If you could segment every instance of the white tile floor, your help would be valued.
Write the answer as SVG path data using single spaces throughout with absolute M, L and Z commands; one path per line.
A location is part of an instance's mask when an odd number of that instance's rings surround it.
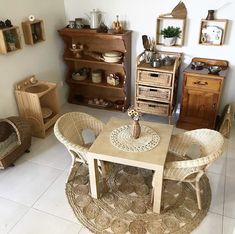
M 66 179 L 71 161 L 70 157 L 64 146 L 57 141 L 53 133 L 44 139 L 33 138 L 31 150 L 30 154 L 25 154 L 16 162 L 16 166 L 5 170 L 0 170 L 0 234 L 84 234 L 91 233 L 81 225 L 74 215 L 68 203 L 64 192 Z M 223 156 L 209 168 L 208 177 L 209 177 L 212 190 L 212 201 L 209 213 L 197 229 L 193 230 L 193 234 L 235 234 L 235 132 L 235 125 L 234 123 L 230 140 L 226 142 L 225 152 Z M 83 111 L 93 115 L 105 122 L 113 116 L 123 118 L 127 117 L 125 113 L 100 110 L 74 105 L 66 104 L 62 111 Z M 146 115 L 142 117 L 147 120 L 167 123 L 167 119 Z M 174 129 L 177 133 L 182 130 Z

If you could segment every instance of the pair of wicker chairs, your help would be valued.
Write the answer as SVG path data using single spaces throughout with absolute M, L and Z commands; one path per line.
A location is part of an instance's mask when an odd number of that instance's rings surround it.
M 172 136 L 170 144 L 164 171 L 164 179 L 173 180 L 190 183 L 196 191 L 198 205 L 198 209 L 202 209 L 200 193 L 200 178 L 204 175 L 206 170 L 212 162 L 221 156 L 224 142 L 223 136 L 219 132 L 208 129 L 198 129 L 175 135 Z M 104 124 L 97 119 L 87 114 L 78 112 L 72 112 L 65 114 L 58 119 L 54 127 L 54 132 L 59 141 L 64 144 L 72 156 L 73 158 L 73 164 L 71 170 L 73 169 L 74 165 L 77 161 L 87 164 L 87 155 L 90 145 L 84 142 L 83 133 L 84 129 L 92 129 L 96 137 L 102 131 Z M 186 155 L 193 144 L 199 146 L 200 151 L 196 159 L 192 159 Z M 108 163 L 100 162 L 101 173 L 104 181 L 106 181 L 108 173 L 110 169 Z M 152 185 L 156 186 L 154 175 Z M 70 181 L 72 172 L 67 180 Z

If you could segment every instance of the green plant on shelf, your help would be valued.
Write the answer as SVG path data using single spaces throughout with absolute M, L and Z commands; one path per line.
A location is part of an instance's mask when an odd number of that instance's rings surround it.
M 7 43 L 16 43 L 17 39 L 15 35 L 12 31 L 6 31 L 5 34 L 5 39 Z
M 169 26 L 166 28 L 162 29 L 160 34 L 163 35 L 164 38 L 180 38 L 182 30 L 181 32 L 181 29 L 178 27 Z

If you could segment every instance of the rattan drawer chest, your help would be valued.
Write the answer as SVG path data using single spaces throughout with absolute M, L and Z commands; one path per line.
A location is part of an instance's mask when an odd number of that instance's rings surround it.
M 171 119 L 175 106 L 176 98 L 177 94 L 178 78 L 179 69 L 181 61 L 181 53 L 165 52 L 158 52 L 163 60 L 167 56 L 174 58 L 174 62 L 172 64 L 167 66 L 163 65 L 158 68 L 153 68 L 149 63 L 145 63 L 144 54 L 145 53 L 141 53 L 137 58 L 137 62 L 135 92 L 135 107 L 139 112 L 144 113 L 156 115 L 165 116 L 169 118 L 169 123 L 171 123 Z

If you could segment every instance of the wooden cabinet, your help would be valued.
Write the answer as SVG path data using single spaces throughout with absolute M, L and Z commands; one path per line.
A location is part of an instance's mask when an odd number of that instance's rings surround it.
M 16 84 L 15 90 L 15 94 L 19 112 L 20 116 L 24 117 L 30 122 L 31 126 L 32 135 L 38 137 L 42 138 L 46 137 L 48 133 L 52 130 L 55 123 L 59 116 L 59 104 L 57 91 L 57 87 L 56 83 L 45 81 L 40 81 L 35 79 L 35 76 L 32 76 L 23 80 Z
M 158 68 L 153 68 L 150 64 L 145 62 L 144 53 L 140 54 L 137 59 L 137 71 L 135 89 L 135 107 L 139 112 L 157 115 L 166 116 L 169 118 L 169 123 L 171 123 L 171 119 L 174 109 L 176 100 L 178 80 L 178 74 L 181 61 L 181 53 L 165 52 L 159 52 L 161 58 L 168 56 L 175 60 L 172 65 L 166 66 L 162 66 Z
M 215 129 L 216 119 L 218 112 L 220 99 L 222 92 L 223 84 L 228 68 L 228 63 L 227 61 L 207 59 L 194 58 L 192 62 L 203 62 L 204 66 L 199 70 L 193 69 L 191 64 L 185 69 L 184 74 L 183 87 L 181 105 L 180 115 L 177 127 L 183 128 L 188 130 L 200 128 L 206 128 Z M 208 74 L 208 70 L 207 67 L 211 65 L 216 65 L 221 66 L 223 70 L 216 74 Z
M 13 27 L 12 27 L 0 29 L 0 53 L 3 54 L 7 54 L 7 53 L 15 51 L 21 49 L 22 47 L 20 35 L 19 27 L 15 26 Z
M 130 101 L 130 91 L 131 69 L 131 31 L 126 31 L 122 34 L 98 33 L 94 30 L 88 29 L 73 29 L 65 28 L 59 31 L 60 36 L 62 37 L 65 43 L 64 60 L 67 66 L 67 70 L 66 81 L 69 87 L 69 93 L 68 100 L 70 103 L 86 105 L 94 107 L 115 110 L 121 110 L 123 111 L 128 108 Z M 121 60 L 115 63 L 105 62 L 102 55 L 113 51 L 121 53 Z M 89 71 L 84 80 L 78 80 L 73 78 L 73 73 L 79 71 L 85 67 Z M 107 81 L 107 76 L 110 74 L 116 74 L 119 78 L 119 84 L 115 86 L 110 85 Z M 101 71 L 101 82 L 96 83 L 92 82 L 92 73 L 98 70 Z M 78 48 L 82 48 L 82 50 L 75 54 L 71 46 Z
M 44 24 L 42 20 L 35 20 L 33 21 L 28 21 L 22 22 L 22 26 L 24 37 L 25 43 L 31 45 L 35 44 L 42 41 L 45 41 L 45 35 Z

